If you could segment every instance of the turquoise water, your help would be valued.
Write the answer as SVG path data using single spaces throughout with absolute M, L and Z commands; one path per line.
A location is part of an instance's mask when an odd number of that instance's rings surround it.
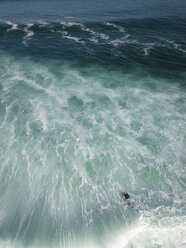
M 96 21 L 91 19 L 92 7 L 79 18 L 79 11 L 68 12 L 66 6 L 66 14 L 59 22 L 59 13 L 51 15 L 39 5 L 38 10 L 42 9 L 41 17 L 37 12 L 30 12 L 29 21 L 27 15 L 19 17 L 24 8 L 17 5 L 16 12 L 8 12 L 8 3 L 3 2 L 1 11 L 3 16 L 0 25 L 0 247 L 10 248 L 48 248 L 94 247 L 105 248 L 143 248 L 178 247 L 182 248 L 186 246 L 186 183 L 185 172 L 186 156 L 185 152 L 186 142 L 186 66 L 185 19 L 176 17 L 158 18 L 156 10 L 154 19 L 144 19 L 146 6 L 133 20 L 128 17 L 135 16 L 135 10 L 129 5 L 124 19 L 119 16 L 120 20 L 113 21 L 118 9 L 114 12 L 106 10 Z M 130 203 L 125 202 L 121 196 L 125 190 L 131 195 Z M 98 12 L 103 13 L 103 6 Z
M 2 53 L 3 61 L 0 66 L 2 75 L 1 84 L 1 114 L 0 125 L 1 186 L 0 190 L 1 204 L 1 225 L 0 229 L 2 246 L 12 247 L 16 244 L 20 247 L 47 247 L 75 247 L 79 246 L 92 247 L 141 247 L 184 247 L 185 219 L 185 171 L 184 167 L 186 159 L 184 150 L 185 144 L 185 89 L 177 82 L 171 83 L 165 79 L 154 78 L 140 71 L 124 73 L 118 70 L 108 71 L 101 67 L 91 66 L 80 68 L 76 65 L 55 61 L 35 62 L 29 59 L 16 59 L 12 56 Z M 134 201 L 134 209 L 125 204 L 120 195 L 120 191 L 129 191 Z M 58 75 L 53 72 L 53 68 L 58 71 Z

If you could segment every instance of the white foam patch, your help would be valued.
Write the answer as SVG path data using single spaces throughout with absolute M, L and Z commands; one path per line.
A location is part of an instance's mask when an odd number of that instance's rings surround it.
M 184 53 L 186 53 L 186 50 L 182 49 L 181 45 L 177 44 L 175 41 L 163 38 L 158 38 L 161 40 L 171 48 L 175 48 L 174 49 Z
M 146 43 L 144 49 L 143 47 L 144 53 L 144 55 L 147 56 L 149 55 L 150 51 L 155 45 L 155 43 Z
M 15 30 L 19 29 L 18 28 L 18 24 L 15 24 L 11 22 L 8 22 L 6 23 L 13 26 L 11 28 L 7 30 L 7 32 Z
M 23 38 L 23 43 L 26 47 L 28 45 L 27 41 L 31 39 L 32 36 L 34 36 L 34 32 L 31 30 L 29 29 L 34 25 L 32 24 L 26 24 L 28 25 L 24 28 L 24 32 L 26 32 L 26 34 Z
M 132 228 L 128 229 L 130 230 L 125 230 L 115 237 L 112 241 L 108 242 L 105 246 L 107 248 L 121 248 L 138 247 L 142 248 L 149 247 L 149 248 L 154 247 L 185 247 L 186 243 L 186 239 L 185 235 L 186 231 L 186 223 L 178 224 L 171 226 L 159 226 L 147 224 L 145 220 L 143 220 L 143 216 L 141 216 L 141 217 L 138 224 Z
M 24 248 L 25 246 L 21 244 L 21 243 L 17 241 L 18 242 L 13 242 L 12 240 L 6 239 L 7 240 L 0 239 L 0 247 L 3 248 L 10 248 L 17 247 Z
M 43 126 L 43 131 L 46 131 L 48 128 L 48 123 L 45 111 L 41 110 L 39 110 L 38 113 L 38 119 L 42 122 Z
M 95 39 L 100 38 L 104 40 L 108 40 L 109 38 L 109 36 L 103 33 L 93 31 L 93 30 L 84 26 L 83 25 L 82 30 L 89 33 L 94 37 L 91 38 Z
M 83 27 L 83 24 L 76 22 L 62 22 L 64 21 L 60 22 L 60 24 L 66 27 L 76 26 L 80 26 Z
M 98 39 L 94 37 L 91 37 L 89 40 L 94 43 L 97 44 L 99 43 Z
M 62 34 L 62 37 L 67 39 L 72 40 L 78 43 L 84 44 L 85 42 L 80 39 L 80 38 L 69 35 L 70 34 L 66 31 L 64 31 L 60 34 Z
M 113 23 L 107 22 L 106 24 L 107 26 L 111 26 L 117 29 L 122 33 L 125 33 L 125 29 L 124 28 Z
M 10 21 L 8 21 L 0 20 L 0 22 L 6 23 L 7 24 L 11 26 L 13 26 L 7 30 L 7 32 L 14 31 L 14 30 L 18 30 L 18 24 L 13 23 Z
M 118 45 L 127 44 L 136 44 L 140 43 L 136 40 L 131 39 L 127 39 L 131 36 L 128 34 L 127 35 L 121 38 L 110 41 L 110 45 L 111 44 L 116 47 L 120 46 Z
M 48 25 L 50 23 L 40 20 L 39 23 L 43 25 Z
M 43 27 L 49 26 L 48 25 L 50 24 L 44 21 L 41 20 L 37 23 L 41 24 L 38 26 L 42 28 Z
M 11 104 L 7 106 L 6 105 L 6 109 L 4 119 L 1 125 L 0 124 L 0 128 L 3 128 L 6 124 L 7 119 L 9 112 L 14 105 L 15 103 L 15 101 L 14 101 L 12 102 L 11 103 Z

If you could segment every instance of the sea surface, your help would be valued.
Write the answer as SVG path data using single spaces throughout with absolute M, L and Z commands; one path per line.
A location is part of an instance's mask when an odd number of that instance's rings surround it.
M 5 0 L 0 2 L 0 248 L 186 248 L 186 0 L 181 0 L 114 0 L 53 0 Z M 128 202 L 123 200 L 123 194 L 126 190 L 131 196 Z

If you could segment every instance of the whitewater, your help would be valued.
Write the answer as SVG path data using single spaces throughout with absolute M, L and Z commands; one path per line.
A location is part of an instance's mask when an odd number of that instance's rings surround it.
M 0 10 L 0 187 L 0 248 L 76 248 L 80 247 L 101 248 L 184 248 L 186 244 L 186 174 L 185 170 L 186 158 L 185 148 L 186 144 L 186 42 L 185 29 L 186 19 L 180 14 L 173 17 L 172 10 L 166 18 L 157 17 L 157 13 L 151 18 L 144 18 L 145 9 L 134 16 L 135 10 L 130 5 L 125 14 L 117 9 L 108 11 L 110 5 L 97 10 L 98 3 L 92 4 L 91 9 L 79 1 L 81 8 L 69 11 L 67 3 L 62 5 L 55 1 L 58 9 L 51 9 L 53 15 L 49 15 L 48 7 L 42 8 L 41 14 L 34 11 L 35 3 L 29 16 L 20 11 L 26 10 L 25 1 L 20 1 L 20 5 L 13 5 L 18 12 L 9 12 L 7 3 L 0 4 L 4 11 Z M 122 198 L 125 191 L 132 197 L 127 202 Z M 59 7 L 67 11 L 63 16 L 59 16 Z M 38 4 L 38 12 L 43 5 L 41 0 Z M 87 8 L 87 12 L 82 15 L 82 8 Z M 91 14 L 93 10 L 97 20 Z

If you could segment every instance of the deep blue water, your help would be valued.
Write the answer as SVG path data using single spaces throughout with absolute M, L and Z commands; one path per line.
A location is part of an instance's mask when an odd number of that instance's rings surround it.
M 37 1 L 21 0 L 5 0 L 1 2 L 1 6 L 0 15 L 4 18 L 9 18 L 9 20 L 16 21 L 20 23 L 24 21 L 31 21 L 41 19 L 52 22 L 57 20 L 59 18 L 75 18 L 80 21 L 106 21 L 110 20 L 115 21 L 132 18 L 138 19 L 149 18 L 185 17 L 186 4 L 184 0 L 162 0 L 151 1 L 145 0 L 143 2 L 140 0 L 115 0 L 117 1 L 109 0 L 94 0 L 96 1 L 91 0 L 87 1 L 88 0 L 56 0 L 52 1 L 44 0 Z
M 31 56 L 35 58 L 59 58 L 80 63 L 94 63 L 102 65 L 120 66 L 121 68 L 141 66 L 151 68 L 158 73 L 164 72 L 167 73 L 171 70 L 184 70 L 186 61 L 185 62 L 186 6 L 185 1 L 143 1 L 143 5 L 140 1 L 82 1 L 44 1 L 2 1 L 0 11 L 0 49 L 9 52 L 18 56 Z
M 185 154 L 186 140 L 186 1 L 182 0 L 152 1 L 128 0 L 103 0 L 98 1 L 78 0 L 50 1 L 46 0 L 34 1 L 5 0 L 0 2 L 0 247 L 38 248 L 43 247 L 99 247 L 136 248 L 185 247 L 186 185 L 185 170 L 186 158 Z M 132 196 L 129 203 L 124 201 L 122 195 L 125 190 Z

